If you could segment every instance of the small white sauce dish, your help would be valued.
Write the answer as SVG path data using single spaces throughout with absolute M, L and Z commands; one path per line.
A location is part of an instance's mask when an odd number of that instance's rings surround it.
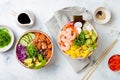
M 109 22 L 111 18 L 111 14 L 110 10 L 104 7 L 99 7 L 94 11 L 94 15 L 93 18 L 94 16 L 94 21 L 99 24 L 105 24 Z
M 15 16 L 16 24 L 22 28 L 28 28 L 32 27 L 35 23 L 35 17 L 33 13 L 31 11 L 27 10 L 17 10 L 19 11 L 14 11 L 13 10 L 12 15 Z M 30 21 L 29 23 L 25 23 L 23 24 L 19 22 L 18 18 L 21 14 L 25 14 L 29 17 Z M 24 19 L 27 20 L 24 18 L 27 18 L 23 16 Z

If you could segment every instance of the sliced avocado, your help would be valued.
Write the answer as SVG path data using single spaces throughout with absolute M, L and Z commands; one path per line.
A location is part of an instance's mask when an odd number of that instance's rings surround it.
M 46 64 L 46 60 L 42 60 L 41 63 L 42 66 L 45 66 Z
M 38 60 L 41 61 L 43 60 L 43 57 L 40 53 L 38 56 Z
M 39 69 L 45 66 L 46 64 L 46 60 L 42 60 L 41 62 L 37 62 L 35 63 L 35 67 L 33 68 L 38 69 Z
M 38 62 L 36 63 L 34 68 L 37 69 L 43 68 L 42 67 L 42 63 L 40 62 Z
M 24 63 L 27 67 L 32 68 L 34 67 L 34 63 L 32 61 L 34 60 L 32 58 L 28 58 L 24 60 Z
M 31 64 L 33 59 L 32 58 L 28 58 L 24 60 L 24 64 L 27 64 L 25 65 Z
M 86 36 L 85 34 L 85 38 L 88 38 L 86 39 L 90 38 L 90 36 L 88 33 Z
M 33 62 L 39 61 L 38 60 L 35 56 L 33 59 Z
M 32 68 L 34 67 L 34 64 L 32 62 L 30 65 L 29 63 L 27 67 Z

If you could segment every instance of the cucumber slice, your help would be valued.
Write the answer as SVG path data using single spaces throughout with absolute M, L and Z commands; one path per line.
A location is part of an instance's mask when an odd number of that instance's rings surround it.
M 32 37 L 28 34 L 23 37 L 28 43 L 31 43 L 32 39 L 33 41 Z
M 34 37 L 35 39 L 35 34 L 31 33 L 28 33 L 28 35 L 30 35 L 33 41 Z
M 29 43 L 30 41 L 30 40 L 27 34 L 25 37 L 28 41 Z
M 26 41 L 28 44 L 29 42 L 29 40 L 24 37 L 22 39 Z
M 20 44 L 24 45 L 22 46 L 27 46 L 29 44 L 23 39 L 21 39 L 20 42 Z
M 29 37 L 28 39 L 27 35 L 25 35 L 21 38 L 24 39 L 28 44 L 29 42 Z
M 32 41 L 32 37 L 29 35 L 26 36 L 28 37 L 30 42 Z
M 20 43 L 24 46 L 28 46 L 31 42 L 31 40 L 32 42 L 35 37 L 36 36 L 32 33 L 28 33 L 27 35 L 24 35 L 20 41 Z

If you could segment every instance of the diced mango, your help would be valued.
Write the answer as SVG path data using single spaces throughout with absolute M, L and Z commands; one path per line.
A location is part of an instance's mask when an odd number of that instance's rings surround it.
M 77 57 L 81 57 L 81 53 L 77 53 Z
M 70 50 L 68 50 L 64 53 L 69 54 L 70 54 Z
M 82 48 L 83 50 L 87 50 L 87 46 L 85 45 L 83 45 Z
M 78 46 L 73 45 L 72 47 L 71 45 L 71 50 L 75 50 L 79 48 Z
M 85 51 L 84 52 L 82 55 L 83 58 L 86 58 L 89 54 L 90 52 L 87 50 Z
M 79 49 L 77 49 L 76 48 L 75 53 L 78 53 L 79 51 Z
M 83 50 L 78 51 L 80 52 L 81 55 L 83 52 Z
M 75 51 L 71 50 L 70 53 L 71 54 L 75 54 Z
M 84 45 L 80 47 L 78 46 L 73 45 L 72 47 L 71 45 L 71 48 L 65 52 L 66 54 L 71 56 L 73 58 L 77 58 L 81 57 L 85 58 L 89 55 L 90 51 L 88 49 L 87 45 Z
M 72 58 L 76 58 L 78 57 L 74 54 L 72 54 L 71 56 Z

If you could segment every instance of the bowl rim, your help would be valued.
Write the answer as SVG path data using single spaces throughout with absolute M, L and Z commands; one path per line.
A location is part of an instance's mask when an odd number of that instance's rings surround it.
M 70 57 L 71 59 L 78 60 L 85 59 L 92 55 L 94 53 L 92 52 L 96 52 L 95 51 L 98 46 L 98 36 L 99 36 L 96 30 L 96 29 L 90 22 L 86 21 L 85 23 L 87 23 L 91 25 L 95 31 L 97 35 L 97 45 L 95 49 L 85 58 L 80 58 L 82 57 L 76 58 L 72 58 L 68 55 L 64 53 L 60 46 L 58 42 L 58 36 L 57 37 L 57 44 L 59 48 L 63 55 L 64 54 L 66 56 Z M 63 27 L 60 28 L 58 34 L 59 35 L 60 32 L 64 26 L 65 25 L 67 24 L 67 23 L 63 25 Z M 69 21 L 68 23 L 72 22 L 73 21 Z
M 33 31 L 33 29 L 31 30 L 26 31 L 23 33 L 22 34 L 18 39 L 15 46 L 15 54 L 17 59 L 20 64 L 29 69 L 34 70 L 38 70 L 43 68 L 47 66 L 50 62 L 53 56 L 54 52 L 54 47 L 53 42 L 50 36 L 48 35 L 46 34 L 48 33 L 42 32 L 44 31 L 34 29 Z M 52 45 L 52 51 L 51 56 L 45 65 L 46 66 L 42 66 L 44 67 L 38 69 L 32 68 L 30 68 L 26 66 L 18 59 L 16 51 L 17 47 L 16 49 L 18 42 L 19 44 L 20 39 L 26 34 L 31 32 L 38 32 L 44 34 L 50 41 Z
M 4 47 L 4 50 L 2 51 L 0 51 L 0 53 L 8 51 L 13 45 L 15 39 L 14 32 L 11 30 L 12 29 L 5 25 L 0 25 L 1 26 L 0 29 L 2 28 L 6 28 L 9 32 L 8 32 L 10 35 L 12 39 L 10 43 L 11 44 L 9 44 L 6 46 L 4 46 L 8 48 L 5 49 Z M 2 48 L 1 47 L 1 49 L 2 49 Z

